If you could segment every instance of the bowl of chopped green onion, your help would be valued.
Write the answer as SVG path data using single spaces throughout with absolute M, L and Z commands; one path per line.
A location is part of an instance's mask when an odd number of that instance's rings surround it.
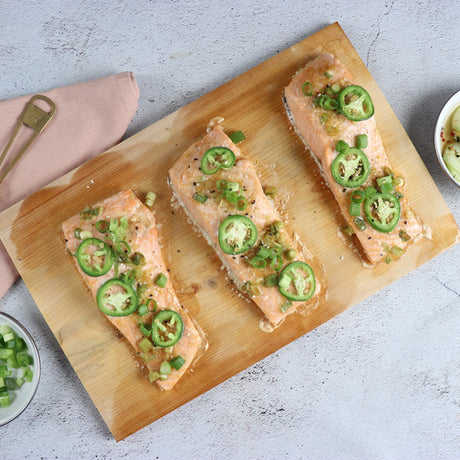
M 460 91 L 457 91 L 446 103 L 441 111 L 436 124 L 434 136 L 434 142 L 436 155 L 439 163 L 444 173 L 460 188 Z
M 27 407 L 35 395 L 40 379 L 40 360 L 37 348 L 32 337 L 22 324 L 8 314 L 0 312 L 0 426 L 5 425 L 20 415 Z

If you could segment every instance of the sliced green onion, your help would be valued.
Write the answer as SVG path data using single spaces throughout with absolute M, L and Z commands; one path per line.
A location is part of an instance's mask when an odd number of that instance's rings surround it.
M 204 203 L 207 201 L 208 197 L 202 193 L 196 193 L 193 195 L 193 199 L 198 202 L 203 204 Z
M 137 266 L 142 265 L 140 266 L 145 265 L 146 261 L 145 257 L 142 253 L 136 252 L 135 252 L 131 259 L 132 263 Z
M 146 353 L 153 349 L 153 345 L 151 341 L 146 337 L 144 337 L 139 343 L 139 347 L 143 353 Z
M 12 373 L 12 371 L 8 370 L 7 366 L 5 365 L 0 365 L 0 377 L 6 377 L 11 375 Z
M 362 231 L 364 231 L 367 227 L 363 218 L 361 217 L 356 217 L 354 220 L 354 221 L 358 228 Z
M 147 304 L 141 304 L 138 308 L 137 313 L 141 316 L 145 315 L 150 312 L 149 311 Z
M 329 110 L 333 110 L 337 109 L 339 104 L 338 103 L 335 99 L 329 98 L 326 100 L 325 100 L 323 105 L 325 109 Z
M 270 268 L 271 268 L 276 271 L 278 271 L 282 269 L 283 263 L 281 256 L 277 256 L 273 258 L 270 264 Z
M 144 202 L 147 207 L 152 207 L 155 201 L 157 196 L 154 192 L 150 191 L 147 194 Z
M 341 230 L 343 233 L 349 236 L 351 236 L 355 233 L 352 227 L 348 224 L 344 224 L 343 226 L 342 224 Z
M 351 216 L 359 216 L 361 213 L 361 205 L 358 203 L 354 203 L 352 202 L 349 207 L 349 212 Z
M 160 378 L 160 375 L 158 371 L 149 371 L 148 378 L 151 383 L 152 383 Z
M 404 251 L 403 250 L 403 249 L 397 246 L 393 246 L 392 249 L 392 253 L 397 257 L 401 257 Z
M 363 149 L 367 147 L 368 145 L 368 138 L 366 134 L 361 134 L 356 137 L 356 147 L 360 149 Z
M 20 352 L 16 354 L 16 359 L 18 363 L 21 367 L 25 367 L 33 364 L 33 359 L 30 355 L 25 352 Z
M 264 194 L 269 198 L 274 199 L 276 195 L 276 187 L 272 186 L 268 186 L 264 187 Z
M 236 144 L 246 139 L 245 138 L 245 137 L 241 130 L 240 130 L 233 133 L 229 136 L 231 140 L 234 144 Z
M 185 363 L 185 359 L 181 356 L 179 355 L 169 361 L 170 365 L 176 370 L 179 370 Z
M 144 323 L 140 325 L 140 330 L 142 334 L 146 337 L 150 337 L 152 332 L 152 326 Z
M 374 187 L 370 186 L 364 190 L 366 200 L 368 198 L 369 198 L 374 195 L 377 191 Z
M 392 177 L 393 179 L 394 175 L 394 174 L 390 167 L 385 166 L 383 172 L 384 170 L 385 175 L 388 175 Z
M 239 196 L 237 200 L 236 207 L 239 211 L 244 211 L 247 207 L 248 203 L 246 198 L 243 196 Z
M 80 239 L 81 239 L 81 235 L 82 229 L 80 228 L 75 228 L 74 230 L 74 234 L 75 238 Z
M 404 230 L 400 230 L 399 232 L 399 236 L 402 241 L 405 242 L 409 241 L 411 238 Z
M 146 304 L 149 311 L 154 312 L 157 310 L 158 306 L 157 302 L 153 299 L 152 300 L 151 298 L 147 300 Z
M 258 249 L 257 254 L 257 255 L 265 259 L 271 256 L 272 253 L 270 249 L 264 246 L 262 246 Z
M 170 362 L 166 361 L 163 361 L 160 366 L 160 375 L 169 375 L 171 372 L 172 371 Z
M 221 190 L 225 190 L 227 187 L 227 181 L 225 180 L 218 180 L 216 184 L 217 188 Z
M 122 254 L 128 254 L 131 252 L 131 248 L 129 244 L 124 240 L 122 240 L 117 242 L 116 247 L 117 252 L 121 253 Z
M 341 88 L 339 84 L 337 83 L 335 83 L 331 85 L 331 88 L 332 92 L 336 94 L 340 92 Z
M 297 251 L 294 249 L 289 249 L 285 251 L 285 258 L 289 261 L 290 261 L 294 260 L 297 255 Z
M 105 233 L 108 231 L 109 227 L 109 222 L 105 220 L 100 220 L 95 223 L 95 225 L 96 229 L 101 233 Z
M 257 269 L 262 269 L 266 267 L 267 263 L 267 261 L 263 258 L 260 256 L 254 256 L 249 262 L 251 266 Z
M 82 231 L 84 230 L 80 231 L 80 238 L 83 240 L 89 238 L 93 237 L 92 236 L 92 233 L 89 231 Z
M 381 177 L 377 179 L 377 183 L 382 193 L 388 193 L 392 191 L 394 187 L 393 186 L 393 179 L 390 175 L 388 176 Z
M 273 273 L 273 274 L 265 276 L 263 279 L 263 285 L 266 287 L 274 287 L 278 285 L 278 275 L 277 273 Z
M 311 83 L 309 82 L 305 82 L 302 87 L 302 91 L 305 96 L 312 96 L 313 92 L 313 87 Z
M 161 273 L 156 277 L 155 282 L 155 284 L 160 287 L 163 288 L 166 286 L 167 282 L 167 277 L 162 273 Z
M 344 153 L 348 151 L 350 147 L 349 146 L 345 141 L 341 140 L 339 140 L 336 144 L 335 148 L 337 152 L 342 153 Z
M 334 71 L 333 70 L 329 70 L 325 72 L 324 75 L 326 78 L 331 79 L 333 77 L 334 73 Z
M 396 186 L 400 186 L 403 185 L 404 181 L 402 177 L 398 176 L 396 178 L 395 176 L 393 180 L 393 184 L 396 188 Z
M 361 203 L 364 201 L 365 197 L 365 192 L 364 192 L 360 190 L 355 190 L 352 194 L 350 198 L 353 204 L 354 203 Z
M 240 188 L 240 184 L 237 182 L 227 182 L 226 189 L 227 191 L 232 192 L 238 192 Z
M 280 307 L 281 312 L 286 312 L 293 304 L 293 302 L 291 300 L 287 299 Z
M 224 191 L 224 198 L 228 201 L 233 204 L 236 204 L 238 200 L 238 195 L 236 191 L 232 191 L 227 189 L 227 190 Z

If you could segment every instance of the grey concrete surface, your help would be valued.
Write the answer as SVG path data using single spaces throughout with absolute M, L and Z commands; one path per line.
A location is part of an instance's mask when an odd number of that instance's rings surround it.
M 43 361 L 42 380 L 36 397 L 21 417 L 0 429 L 0 456 L 4 459 L 30 458 L 61 459 L 99 458 L 160 459 L 450 459 L 459 458 L 459 368 L 460 244 L 271 356 L 121 442 L 115 442 L 45 322 L 22 281 L 18 281 L 0 301 L 0 309 L 22 320 L 36 339 Z M 128 70 L 134 71 L 141 93 L 138 111 L 128 129 L 127 137 L 329 24 L 338 21 L 368 67 L 411 138 L 458 222 L 460 190 L 446 179 L 436 161 L 431 137 L 437 114 L 450 95 L 460 89 L 460 34 L 456 1 L 327 1 L 169 1 L 1 0 L 0 5 L 0 98 L 9 98 Z

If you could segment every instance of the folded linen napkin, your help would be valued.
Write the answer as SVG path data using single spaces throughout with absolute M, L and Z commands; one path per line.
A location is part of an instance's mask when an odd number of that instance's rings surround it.
M 133 72 L 126 72 L 91 81 L 58 88 L 41 93 L 51 99 L 56 105 L 56 111 L 52 120 L 45 130 L 39 135 L 7 176 L 1 185 L 0 212 L 33 193 L 88 160 L 118 143 L 124 134 L 129 123 L 136 111 L 139 91 Z M 33 96 L 28 96 L 0 101 L 0 153 L 3 151 L 26 105 Z M 17 278 L 18 274 L 2 243 L 0 241 L 0 299 Z M 0 174 L 16 155 L 26 139 L 34 132 L 23 124 L 0 169 Z M 44 104 L 41 108 L 47 111 L 48 106 Z

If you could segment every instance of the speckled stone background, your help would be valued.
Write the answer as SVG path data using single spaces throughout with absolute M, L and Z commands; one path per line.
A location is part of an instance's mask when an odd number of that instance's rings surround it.
M 96 458 L 163 459 L 448 459 L 459 458 L 459 292 L 460 244 L 407 276 L 247 370 L 121 442 L 115 442 L 50 331 L 22 281 L 17 282 L 0 302 L 0 309 L 15 316 L 27 326 L 37 342 L 43 362 L 41 383 L 35 399 L 21 417 L 0 429 L 0 458 L 5 459 L 29 458 L 64 459 Z M 138 111 L 128 129 L 127 137 L 333 22 L 339 22 L 378 83 L 419 152 L 458 222 L 460 217 L 459 191 L 443 174 L 434 157 L 432 137 L 436 117 L 445 101 L 460 88 L 458 4 L 455 0 L 422 1 L 280 1 L 169 1 L 1 0 L 0 5 L 0 98 L 14 97 L 128 70 L 134 71 L 141 93 Z

